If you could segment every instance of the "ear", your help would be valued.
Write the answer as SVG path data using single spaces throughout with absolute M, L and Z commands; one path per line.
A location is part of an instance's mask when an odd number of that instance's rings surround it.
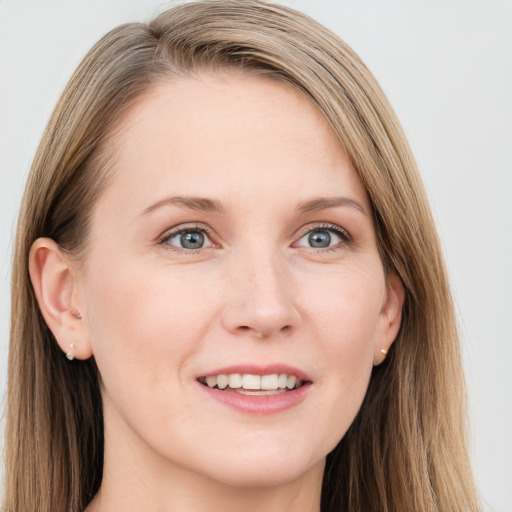
M 401 324 L 402 312 L 405 294 L 404 288 L 401 280 L 395 271 L 391 271 L 387 277 L 386 290 L 386 296 L 381 310 L 379 316 L 376 339 L 374 350 L 374 365 L 380 365 L 385 359 L 388 351 L 395 339 L 398 333 Z
M 39 238 L 33 243 L 29 255 L 29 273 L 41 313 L 57 341 L 61 349 L 70 358 L 86 359 L 92 356 L 92 349 L 89 341 L 84 308 L 79 295 L 79 289 L 72 259 L 50 238 Z

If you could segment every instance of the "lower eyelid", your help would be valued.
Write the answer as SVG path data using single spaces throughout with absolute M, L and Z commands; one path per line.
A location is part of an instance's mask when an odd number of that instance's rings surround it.
M 306 236 L 315 231 L 326 231 L 331 232 L 341 239 L 340 243 L 347 244 L 351 242 L 352 238 L 347 231 L 337 226 L 327 225 L 318 225 L 309 228 L 301 233 L 297 239 L 296 243 Z M 321 249 L 319 250 L 324 250 L 330 248 L 334 248 L 335 246 L 330 247 Z
M 177 252 L 194 252 L 217 247 L 221 245 L 215 242 L 211 234 L 211 229 L 201 225 L 192 225 L 190 226 L 180 227 L 167 232 L 158 238 L 158 244 L 163 246 L 167 249 Z M 322 231 L 322 230 L 334 233 L 341 240 L 335 244 L 322 248 L 308 247 L 319 252 L 324 252 L 337 249 L 352 242 L 352 239 L 346 230 L 337 226 L 323 224 L 311 227 L 303 231 L 292 245 L 296 245 L 300 240 L 315 230 Z M 181 234 L 196 231 L 203 233 L 207 242 L 207 246 L 194 249 L 179 246 L 168 243 L 168 241 Z
M 168 231 L 158 238 L 158 244 L 177 251 L 197 251 L 213 247 L 217 245 L 212 239 L 211 232 L 212 231 L 203 226 L 193 226 L 188 226 L 182 227 Z M 168 241 L 181 234 L 195 231 L 200 232 L 204 234 L 205 238 L 208 242 L 208 246 L 195 249 L 191 249 L 170 244 Z

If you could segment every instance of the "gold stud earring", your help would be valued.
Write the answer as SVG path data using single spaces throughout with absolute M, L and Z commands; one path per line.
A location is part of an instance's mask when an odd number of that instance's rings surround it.
M 71 361 L 75 359 L 75 355 L 70 351 L 66 353 L 66 358 Z M 76 348 L 74 344 L 70 344 L 70 349 L 73 350 Z
M 385 356 L 387 355 L 388 351 L 387 349 L 381 349 L 380 352 Z

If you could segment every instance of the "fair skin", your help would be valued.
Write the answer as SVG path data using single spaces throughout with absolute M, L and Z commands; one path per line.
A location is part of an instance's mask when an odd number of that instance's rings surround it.
M 92 211 L 91 237 L 82 263 L 73 260 L 48 239 L 37 239 L 30 254 L 30 272 L 43 315 L 64 352 L 72 351 L 79 360 L 94 356 L 101 374 L 105 429 L 105 463 L 102 487 L 87 511 L 319 511 L 324 459 L 348 430 L 364 398 L 373 365 L 381 363 L 399 328 L 404 289 L 395 274 L 385 275 L 379 256 L 368 194 L 329 125 L 306 99 L 287 85 L 266 78 L 225 72 L 211 72 L 161 83 L 137 103 L 120 123 L 121 143 L 115 155 L 115 174 Z M 298 389 L 234 391 L 207 387 L 206 380 L 222 373 L 295 375 L 303 380 Z

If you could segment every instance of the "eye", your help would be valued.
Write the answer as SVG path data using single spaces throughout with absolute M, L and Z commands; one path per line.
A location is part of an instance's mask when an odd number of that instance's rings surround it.
M 172 248 L 188 250 L 198 250 L 214 246 L 208 235 L 206 229 L 199 227 L 186 227 L 171 232 L 165 235 L 161 242 L 161 243 L 172 247 Z
M 331 248 L 348 243 L 350 239 L 349 235 L 343 230 L 340 228 L 332 226 L 321 226 L 310 230 L 298 240 L 297 245 L 304 247 L 309 247 L 317 249 L 326 249 Z

